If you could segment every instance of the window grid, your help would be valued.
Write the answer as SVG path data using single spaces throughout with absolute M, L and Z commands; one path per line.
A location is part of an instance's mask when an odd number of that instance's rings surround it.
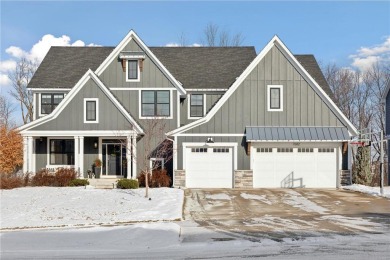
M 53 165 L 74 165 L 74 140 L 70 139 L 53 139 L 51 140 L 50 141 L 50 164 Z
M 318 152 L 321 153 L 334 153 L 334 148 L 318 148 Z
M 204 114 L 203 108 L 204 106 L 204 98 L 203 94 L 191 94 L 190 97 L 190 117 L 202 117 Z
M 129 80 L 133 80 L 138 79 L 138 61 L 136 60 L 129 60 L 128 63 L 128 78 Z
M 257 148 L 257 152 L 260 153 L 272 153 L 273 149 L 274 148 Z
M 229 148 L 213 148 L 213 152 L 216 153 L 229 153 Z
M 58 105 L 63 99 L 64 98 L 64 94 L 58 94 L 44 93 L 42 94 L 41 95 L 41 114 L 50 114 Z
M 207 148 L 191 148 L 191 152 L 196 153 L 206 153 L 207 152 Z
M 293 152 L 293 148 L 277 148 L 277 152 L 280 153 L 292 153 Z
M 273 109 L 280 109 L 280 88 L 270 88 L 270 108 Z
M 313 153 L 314 151 L 314 149 L 312 148 L 298 148 L 298 153 Z
M 170 116 L 170 95 L 169 91 L 142 91 L 141 94 L 142 98 L 141 96 L 142 101 L 141 108 L 142 112 L 141 113 L 142 116 Z

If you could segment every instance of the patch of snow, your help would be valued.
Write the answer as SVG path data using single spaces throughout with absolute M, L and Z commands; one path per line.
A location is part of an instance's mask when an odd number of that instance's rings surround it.
M 375 196 L 381 196 L 380 189 L 380 187 L 373 187 L 362 185 L 356 184 L 352 184 L 354 185 L 344 186 L 343 185 L 343 189 L 349 190 L 356 191 L 369 194 Z M 383 197 L 390 198 L 390 186 L 386 186 L 385 188 L 384 186 L 384 193 Z
M 267 215 L 265 215 L 265 216 L 257 218 L 252 218 L 250 222 L 243 223 L 247 226 L 259 226 L 269 228 L 277 232 L 282 232 L 294 230 L 302 230 L 304 229 L 316 227 L 316 221 L 306 221 L 299 219 L 293 219 L 295 220 L 284 218 Z
M 245 199 L 256 200 L 260 201 L 269 205 L 272 205 L 272 202 L 266 198 L 266 195 L 257 195 L 253 194 L 241 193 L 240 196 Z
M 331 222 L 345 227 L 354 229 L 368 232 L 373 231 L 375 231 L 375 228 L 379 229 L 383 227 L 382 224 L 376 223 L 369 220 L 358 217 L 349 217 L 338 215 L 328 215 L 326 216 L 322 216 L 317 220 L 326 220 Z
M 110 189 L 85 189 L 85 187 L 28 187 L 9 190 L 1 190 L 1 209 L 0 229 L 46 227 L 81 226 L 146 221 L 160 221 L 181 219 L 182 215 L 182 207 L 184 196 L 183 190 L 170 188 L 161 188 L 149 189 L 150 200 L 144 197 L 145 189 L 128 190 Z
M 284 196 L 283 203 L 287 204 L 294 207 L 301 209 L 307 212 L 316 212 L 322 214 L 326 214 L 329 210 L 325 208 L 320 206 L 313 202 L 302 196 L 297 192 L 292 190 L 284 190 L 287 194 Z
M 207 199 L 216 200 L 229 200 L 230 202 L 231 198 L 229 195 L 228 195 L 224 193 L 220 193 L 218 194 L 207 194 L 206 197 Z

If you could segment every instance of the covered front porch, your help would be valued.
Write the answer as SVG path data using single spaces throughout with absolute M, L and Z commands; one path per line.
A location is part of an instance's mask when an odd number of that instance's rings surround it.
M 59 168 L 74 168 L 78 174 L 78 178 L 85 178 L 92 177 L 91 173 L 95 173 L 95 169 L 94 163 L 97 158 L 101 161 L 101 167 L 97 169 L 98 173 L 94 177 L 117 179 L 122 178 L 136 178 L 137 172 L 136 158 L 137 142 L 137 133 L 130 131 L 115 133 L 112 131 L 96 131 L 92 132 L 76 132 L 78 133 L 66 132 L 58 133 L 54 132 L 48 133 L 28 133 L 31 135 L 23 135 L 24 147 L 24 160 L 23 171 L 34 173 L 45 168 L 54 173 Z

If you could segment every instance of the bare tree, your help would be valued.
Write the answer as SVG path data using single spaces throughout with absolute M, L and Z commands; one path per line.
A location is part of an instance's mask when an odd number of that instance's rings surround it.
M 15 108 L 9 99 L 8 99 L 3 95 L 0 94 L 0 126 L 4 126 L 6 130 L 7 129 L 12 128 L 14 125 L 14 123 L 12 119 L 11 118 L 12 113 L 14 112 Z
M 12 90 L 8 93 L 13 97 L 19 102 L 23 120 L 24 124 L 33 121 L 33 96 L 31 91 L 27 89 L 27 85 L 28 85 L 30 81 L 38 67 L 38 63 L 30 61 L 25 58 L 21 58 L 17 63 L 15 70 L 8 75 L 8 76 L 12 83 Z
M 203 32 L 203 37 L 202 42 L 207 46 L 213 47 L 216 46 L 220 46 L 224 47 L 231 46 L 239 46 L 241 45 L 243 41 L 243 37 L 241 33 L 237 33 L 232 35 L 228 30 L 220 30 L 219 26 L 215 24 L 210 22 L 206 26 Z
M 182 46 L 183 47 L 187 45 L 187 38 L 184 32 L 183 31 L 180 35 L 178 41 L 179 39 L 179 46 Z
M 213 47 L 216 46 L 218 30 L 219 30 L 218 26 L 210 22 L 210 23 L 207 24 L 204 30 L 205 45 Z

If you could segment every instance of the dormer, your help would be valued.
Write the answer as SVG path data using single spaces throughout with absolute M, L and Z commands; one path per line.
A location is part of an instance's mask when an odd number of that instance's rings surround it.
M 144 52 L 134 51 L 122 51 L 119 55 L 119 60 L 121 60 L 123 72 L 126 73 L 126 82 L 139 82 L 141 77 L 140 76 L 143 71 L 143 60 L 144 62 L 146 56 Z

